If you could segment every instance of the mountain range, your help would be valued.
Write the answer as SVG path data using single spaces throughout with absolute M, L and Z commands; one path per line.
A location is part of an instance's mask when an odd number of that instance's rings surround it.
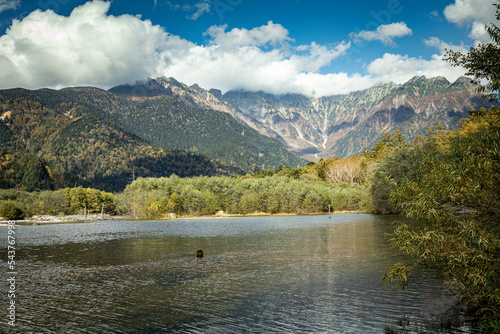
M 469 78 L 461 77 L 451 84 L 445 77 L 427 78 L 423 76 L 418 76 L 401 85 L 390 83 L 377 85 L 369 89 L 348 94 L 323 97 L 311 97 L 299 94 L 274 95 L 263 92 L 229 91 L 224 94 L 216 89 L 205 90 L 197 85 L 188 86 L 172 78 L 161 78 L 151 79 L 146 83 L 138 83 L 133 86 L 123 86 L 110 90 L 128 97 L 136 97 L 163 94 L 177 97 L 194 106 L 201 108 L 209 108 L 226 112 L 242 123 L 265 135 L 279 139 L 291 151 L 305 159 L 313 161 L 330 156 L 348 157 L 372 146 L 381 139 L 384 134 L 400 130 L 407 139 L 411 140 L 418 135 L 424 135 L 431 128 L 438 125 L 451 129 L 456 127 L 460 119 L 467 117 L 470 110 L 489 107 L 493 104 L 483 99 L 476 92 L 477 87 Z
M 16 188 L 30 190 L 39 190 L 78 185 L 91 186 L 110 191 L 120 191 L 136 176 L 167 176 L 174 173 L 180 176 L 213 175 L 237 175 L 249 172 L 256 166 L 263 168 L 276 168 L 280 165 L 293 167 L 306 165 L 307 160 L 316 160 L 330 156 L 348 157 L 372 146 L 385 134 L 400 130 L 409 140 L 436 125 L 452 128 L 471 110 L 492 105 L 476 94 L 476 86 L 468 79 L 463 77 L 452 83 L 441 77 L 434 78 L 416 77 L 404 84 L 381 84 L 366 90 L 343 95 L 323 97 L 311 97 L 298 94 L 274 95 L 261 92 L 206 90 L 197 85 L 188 86 L 172 78 L 162 77 L 114 87 L 108 91 L 93 87 L 29 90 L 19 88 L 0 91 L 0 188 Z

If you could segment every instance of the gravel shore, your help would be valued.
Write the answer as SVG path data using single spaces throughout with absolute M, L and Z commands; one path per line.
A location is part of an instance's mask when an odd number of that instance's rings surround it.
M 45 215 L 35 216 L 28 218 L 24 220 L 17 220 L 16 223 L 21 224 L 42 224 L 61 223 L 84 222 L 88 222 L 102 220 L 111 220 L 115 218 L 108 214 L 92 214 L 90 215 L 67 215 L 57 216 Z M 0 222 L 0 226 L 7 225 L 7 221 Z

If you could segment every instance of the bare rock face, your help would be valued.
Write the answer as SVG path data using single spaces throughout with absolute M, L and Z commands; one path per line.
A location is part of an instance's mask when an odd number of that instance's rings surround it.
M 342 157 L 350 156 L 374 145 L 383 134 L 401 130 L 407 139 L 411 140 L 417 135 L 424 135 L 433 126 L 439 125 L 449 128 L 455 128 L 461 118 L 467 117 L 468 111 L 482 107 L 490 107 L 491 103 L 481 99 L 477 94 L 475 85 L 468 78 L 462 77 L 452 84 L 444 76 L 429 79 L 423 76 L 414 78 L 401 86 L 393 83 L 378 85 L 366 90 L 347 94 L 315 98 L 294 94 L 276 96 L 259 92 L 254 93 L 234 91 L 228 92 L 223 96 L 224 100 L 234 105 L 243 113 L 257 120 L 261 124 L 276 133 L 287 144 L 288 148 L 306 159 L 312 160 L 335 155 Z

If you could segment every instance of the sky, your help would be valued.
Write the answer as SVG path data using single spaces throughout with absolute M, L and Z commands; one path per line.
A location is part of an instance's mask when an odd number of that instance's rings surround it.
M 401 84 L 416 76 L 445 76 L 451 83 L 466 72 L 462 69 L 443 60 L 448 49 L 467 53 L 470 47 L 490 41 L 484 25 L 496 24 L 494 0 L 192 0 L 91 0 L 0 0 L 0 89 L 19 87 L 34 89 L 45 87 L 57 89 L 70 86 L 94 86 L 107 89 L 117 85 L 160 76 L 172 77 L 189 85 L 196 83 L 206 89 L 262 91 L 275 94 L 298 93 L 316 97 L 348 93 L 369 88 L 376 84 L 390 82 Z

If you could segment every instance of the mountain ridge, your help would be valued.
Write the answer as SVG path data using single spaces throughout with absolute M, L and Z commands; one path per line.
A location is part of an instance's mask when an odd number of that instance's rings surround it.
M 345 94 L 320 97 L 310 97 L 300 94 L 287 94 L 275 95 L 261 91 L 253 92 L 238 90 L 229 91 L 223 94 L 218 90 L 213 88 L 207 91 L 196 84 L 190 86 L 180 83 L 176 79 L 163 77 L 154 79 L 175 95 L 194 106 L 219 110 L 230 114 L 240 122 L 249 126 L 267 136 L 279 139 L 291 151 L 308 160 L 316 160 L 330 156 L 346 157 L 362 152 L 363 148 L 371 147 L 387 132 L 401 131 L 408 140 L 425 133 L 433 126 L 440 125 L 450 129 L 455 128 L 461 118 L 467 117 L 469 110 L 492 106 L 491 102 L 480 99 L 475 86 L 469 78 L 461 77 L 451 83 L 444 77 L 427 78 L 423 76 L 415 76 L 403 84 L 387 83 L 378 84 L 368 89 Z

